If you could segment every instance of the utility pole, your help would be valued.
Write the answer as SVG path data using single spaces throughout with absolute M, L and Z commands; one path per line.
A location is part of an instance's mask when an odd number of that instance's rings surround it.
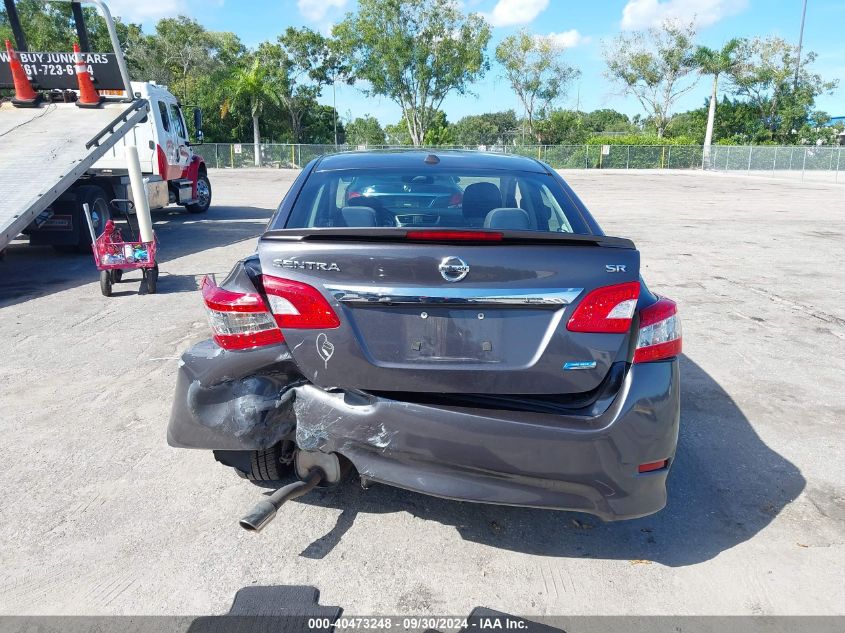
M 577 122 L 580 129 L 581 122 L 580 101 L 580 81 L 577 87 L 576 108 L 576 112 Z
M 807 5 L 807 0 L 803 0 L 803 6 L 799 39 L 794 84 L 794 89 L 797 90 L 801 65 L 801 60 L 806 13 Z
M 333 92 L 333 108 L 334 130 L 334 140 L 335 148 L 337 151 L 338 145 L 337 114 L 336 99 L 336 77 L 334 77 L 332 82 Z

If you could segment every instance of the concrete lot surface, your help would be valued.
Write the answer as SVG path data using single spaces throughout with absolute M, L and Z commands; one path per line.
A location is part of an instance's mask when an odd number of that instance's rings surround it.
M 653 290 L 678 300 L 684 321 L 682 433 L 666 510 L 632 522 L 605 524 L 584 515 L 456 503 L 377 486 L 364 492 L 352 480 L 336 490 L 316 492 L 284 507 L 276 521 L 258 535 L 242 531 L 236 521 L 263 493 L 214 461 L 210 453 L 169 449 L 164 438 L 179 354 L 209 333 L 196 282 L 206 273 L 225 274 L 237 258 L 251 253 L 266 221 L 296 175 L 292 171 L 213 171 L 214 207 L 202 217 L 175 210 L 154 215 L 161 244 L 159 295 L 138 295 L 137 273 L 118 286 L 114 298 L 102 298 L 91 257 L 58 255 L 49 250 L 13 244 L 0 268 L 0 411 L 0 614 L 209 614 L 226 612 L 237 589 L 254 584 L 308 584 L 320 588 L 323 604 L 341 604 L 348 614 L 465 614 L 478 605 L 518 614 L 843 614 L 845 578 L 845 265 L 845 199 L 842 187 L 693 173 L 577 172 L 565 174 L 609 233 L 632 237 L 643 253 L 643 273 Z

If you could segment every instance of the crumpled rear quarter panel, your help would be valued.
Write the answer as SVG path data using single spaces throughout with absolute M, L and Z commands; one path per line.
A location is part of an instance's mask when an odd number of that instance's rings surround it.
M 180 363 L 174 400 L 168 432 L 168 443 L 172 446 L 184 448 L 201 448 L 221 450 L 262 450 L 272 446 L 291 434 L 296 424 L 293 411 L 294 387 L 303 381 L 285 345 L 276 345 L 243 352 L 225 351 L 209 340 L 199 343 L 184 354 Z

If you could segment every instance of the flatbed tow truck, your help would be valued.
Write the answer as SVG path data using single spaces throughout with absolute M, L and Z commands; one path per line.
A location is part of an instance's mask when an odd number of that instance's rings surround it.
M 32 245 L 51 245 L 59 251 L 90 252 L 90 236 L 81 206 L 88 203 L 98 233 L 112 214 L 111 200 L 133 198 L 122 146 L 131 143 L 138 148 L 150 209 L 159 209 L 175 203 L 194 213 L 206 212 L 211 202 L 211 187 L 203 159 L 192 151 L 180 103 L 167 89 L 152 82 L 131 82 L 109 9 L 102 0 L 70 0 L 80 47 L 79 59 L 72 53 L 29 52 L 13 0 L 3 0 L 15 40 L 15 55 L 38 96 L 36 103 L 20 105 L 9 99 L 0 101 L 0 254 L 22 233 L 27 234 Z M 80 1 L 87 1 L 97 6 L 106 21 L 114 53 L 91 53 Z M 75 63 L 84 62 L 103 103 L 92 107 L 80 107 Z M 0 89 L 14 86 L 9 53 L 0 52 Z M 194 110 L 194 127 L 201 142 L 202 120 L 200 110 Z

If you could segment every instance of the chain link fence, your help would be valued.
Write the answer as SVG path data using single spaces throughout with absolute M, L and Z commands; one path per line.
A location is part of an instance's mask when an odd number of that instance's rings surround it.
M 784 178 L 821 180 L 840 183 L 840 171 L 845 171 L 844 148 L 839 146 L 733 146 L 715 145 L 705 154 L 705 147 L 686 145 L 549 145 L 517 146 L 443 146 L 429 149 L 468 149 L 520 155 L 539 159 L 558 169 L 706 169 L 728 172 L 743 172 Z M 404 146 L 372 146 L 293 144 L 261 144 L 260 149 L 260 166 L 267 168 L 301 168 L 313 159 L 328 153 L 361 149 L 408 149 Z M 207 165 L 218 168 L 245 168 L 258 166 L 254 144 L 215 144 L 209 143 L 193 147 L 204 159 Z
M 731 146 L 713 145 L 708 156 L 704 156 L 704 163 L 708 169 L 726 172 L 739 172 L 805 181 L 845 183 L 845 174 L 840 174 L 845 168 L 845 147 L 839 146 Z

